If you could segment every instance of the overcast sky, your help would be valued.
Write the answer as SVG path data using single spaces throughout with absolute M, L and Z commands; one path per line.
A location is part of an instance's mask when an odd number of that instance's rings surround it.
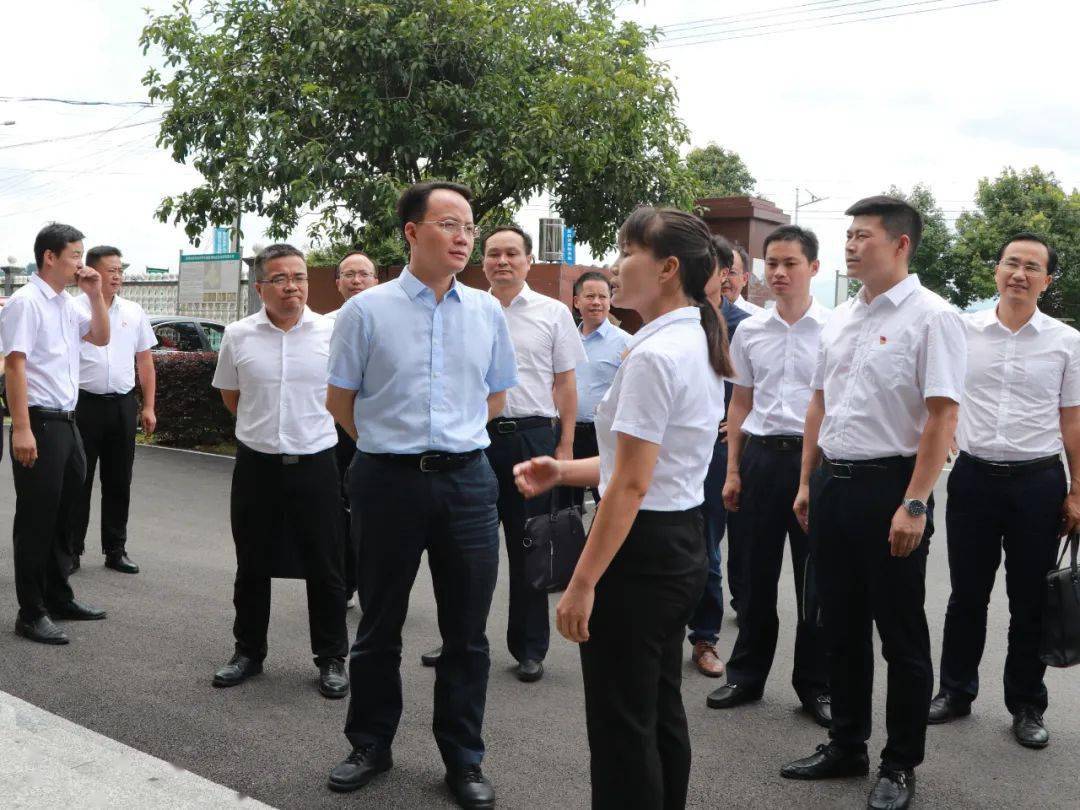
M 741 154 L 757 180 L 759 191 L 791 214 L 797 185 L 827 199 L 800 211 L 799 221 L 817 231 L 823 247 L 819 296 L 831 303 L 833 275 L 842 265 L 844 208 L 857 198 L 897 185 L 929 184 L 951 219 L 971 205 L 978 178 L 997 175 L 1003 167 L 1039 165 L 1055 172 L 1067 189 L 1080 185 L 1080 106 L 1077 102 L 1075 51 L 1080 14 L 1068 0 L 1001 0 L 935 12 L 783 33 L 776 26 L 828 16 L 835 23 L 858 6 L 905 6 L 909 12 L 940 3 L 884 0 L 859 4 L 840 0 L 771 0 L 732 2 L 654 0 L 625 6 L 621 13 L 649 25 L 664 26 L 717 17 L 726 18 L 679 32 L 697 36 L 654 52 L 668 62 L 694 147 L 714 141 Z M 33 236 L 47 221 L 67 221 L 87 233 L 87 242 L 120 245 L 135 272 L 146 266 L 176 267 L 179 250 L 193 251 L 181 229 L 155 222 L 152 214 L 163 194 L 180 192 L 198 183 L 198 174 L 154 147 L 155 125 L 127 127 L 158 117 L 154 109 L 80 107 L 0 102 L 0 137 L 0 262 L 13 255 L 20 266 L 31 260 Z M 136 42 L 145 20 L 142 5 L 164 10 L 172 4 L 155 0 L 55 0 L 37 3 L 5 3 L 1 13 L 4 46 L 0 51 L 0 95 L 122 101 L 146 99 L 140 80 L 148 65 Z M 116 130 L 96 136 L 11 148 L 14 144 L 111 128 Z M 245 246 L 267 241 L 258 220 L 245 220 Z M 531 228 L 544 212 L 543 200 L 532 202 L 520 219 Z M 805 8 L 780 16 L 771 9 Z

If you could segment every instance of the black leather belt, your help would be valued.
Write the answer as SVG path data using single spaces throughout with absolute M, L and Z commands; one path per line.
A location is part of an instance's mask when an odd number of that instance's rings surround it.
M 798 435 L 778 435 L 760 436 L 753 434 L 747 434 L 747 443 L 760 445 L 769 449 L 786 452 L 801 451 L 803 443 L 803 437 Z
M 959 455 L 974 464 L 992 477 L 1013 477 L 1053 468 L 1062 465 L 1060 457 L 1056 455 L 1044 457 L 1026 461 L 1008 462 L 992 462 L 978 458 L 964 451 L 960 451 Z
M 487 423 L 487 429 L 491 437 L 512 435 L 518 432 L 535 428 L 552 426 L 552 418 L 537 416 L 518 418 L 507 418 L 499 417 Z
M 362 456 L 398 464 L 416 469 L 424 473 L 435 473 L 452 471 L 463 468 L 477 458 L 484 451 L 477 450 L 464 453 L 451 453 L 434 451 L 418 454 L 361 453 Z
M 131 389 L 127 392 L 123 393 L 114 393 L 100 394 L 88 391 L 84 389 L 80 389 L 80 396 L 84 396 L 96 399 L 105 400 L 117 400 L 124 399 L 133 395 L 135 389 Z
M 590 431 L 595 432 L 595 422 L 575 422 L 575 431 Z
M 278 465 L 290 466 L 310 462 L 320 458 L 327 454 L 335 452 L 335 446 L 313 454 L 270 454 L 257 451 L 237 441 L 238 454 L 242 453 L 250 455 L 261 461 Z
M 915 457 L 893 456 L 874 459 L 849 461 L 845 460 L 833 460 L 823 457 L 822 466 L 832 477 L 843 480 L 867 477 L 902 470 L 910 470 L 914 468 Z
M 30 406 L 28 409 L 29 414 L 43 420 L 58 421 L 75 422 L 75 412 L 37 406 Z

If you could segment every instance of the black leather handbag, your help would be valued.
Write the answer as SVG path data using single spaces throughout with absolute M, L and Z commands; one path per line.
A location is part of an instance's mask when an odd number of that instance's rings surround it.
M 556 492 L 552 497 L 551 512 L 533 517 L 526 522 L 523 539 L 526 581 L 533 590 L 550 593 L 566 590 L 585 544 L 585 535 L 581 507 L 574 506 L 558 509 L 559 499 Z
M 1068 667 L 1080 663 L 1080 570 L 1078 566 L 1078 550 L 1080 546 L 1080 534 L 1072 532 L 1066 540 L 1057 563 L 1057 568 L 1046 575 L 1042 629 L 1039 654 L 1045 664 L 1056 667 Z M 1062 568 L 1066 550 L 1070 550 L 1070 563 Z

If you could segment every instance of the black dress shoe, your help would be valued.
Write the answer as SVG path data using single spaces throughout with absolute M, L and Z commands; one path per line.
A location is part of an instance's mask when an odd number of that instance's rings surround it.
M 863 751 L 858 752 L 846 751 L 833 743 L 818 745 L 815 753 L 805 758 L 789 763 L 781 768 L 780 776 L 790 779 L 811 780 L 857 776 L 866 776 L 869 772 L 869 763 L 867 754 Z
M 811 716 L 818 725 L 825 728 L 831 727 L 831 696 L 827 693 L 822 693 L 810 700 L 805 700 L 802 704 L 805 711 L 811 715 Z
M 26 622 L 20 618 L 16 618 L 15 629 L 16 634 L 33 641 L 46 644 L 59 645 L 65 645 L 69 643 L 69 638 L 55 625 L 48 614 L 44 614 L 31 622 Z
M 445 780 L 459 806 L 463 808 L 482 810 L 495 807 L 495 795 L 492 785 L 483 774 L 479 764 L 466 766 L 462 771 L 447 771 Z
M 344 697 L 348 694 L 349 684 L 343 661 L 333 660 L 319 666 L 319 679 L 318 684 L 320 693 L 325 697 L 332 699 L 339 699 Z
M 970 715 L 971 711 L 971 703 L 950 693 L 942 691 L 931 701 L 928 718 L 928 724 L 941 724 L 946 723 L 954 719 Z
M 73 599 L 66 603 L 46 606 L 49 614 L 53 619 L 64 620 L 82 620 L 86 621 L 97 620 L 102 620 L 106 618 L 106 611 L 94 608 Z
M 759 690 L 733 683 L 728 683 L 712 692 L 707 698 L 707 707 L 717 709 L 725 709 L 760 700 L 763 693 Z
M 227 664 L 217 670 L 213 678 L 212 685 L 221 688 L 234 686 L 263 671 L 263 665 L 261 661 L 256 661 L 245 655 L 236 652 Z
M 526 659 L 518 663 L 515 669 L 515 674 L 519 681 L 529 683 L 538 681 L 543 677 L 544 671 L 543 662 L 530 659 Z
M 354 748 L 347 758 L 331 770 L 327 786 L 335 792 L 348 792 L 356 790 L 368 784 L 377 774 L 388 770 L 393 766 L 391 753 L 387 750 L 380 750 L 373 744 L 364 744 Z
M 127 557 L 126 553 L 119 552 L 117 553 L 111 553 L 106 555 L 105 567 L 115 570 L 122 573 L 133 574 L 139 573 L 139 567 Z
M 912 769 L 893 769 L 883 766 L 879 769 L 878 780 L 868 798 L 867 806 L 869 810 L 904 810 L 909 807 L 915 791 L 915 775 Z
M 1018 743 L 1025 747 L 1037 749 L 1045 748 L 1049 742 L 1049 734 L 1041 714 L 1035 707 L 1023 707 L 1014 715 L 1013 726 L 1013 733 Z
M 442 645 L 430 651 L 422 654 L 420 658 L 422 665 L 426 667 L 435 667 L 437 664 L 442 653 Z

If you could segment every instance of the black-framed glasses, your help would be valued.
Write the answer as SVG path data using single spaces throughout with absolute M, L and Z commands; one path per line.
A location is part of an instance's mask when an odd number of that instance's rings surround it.
M 298 286 L 304 285 L 308 283 L 308 275 L 304 273 L 290 275 L 282 274 L 278 274 L 266 279 L 260 281 L 259 283 L 266 284 L 270 284 L 278 288 L 282 288 L 290 284 Z

